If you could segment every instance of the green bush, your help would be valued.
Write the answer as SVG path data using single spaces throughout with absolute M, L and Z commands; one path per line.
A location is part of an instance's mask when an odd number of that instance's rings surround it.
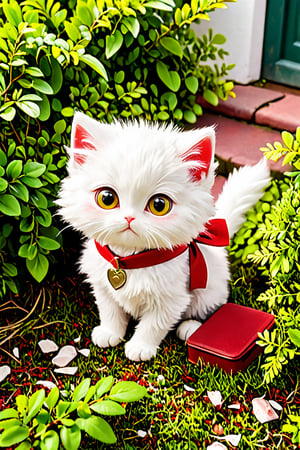
M 216 8 L 225 7 L 224 0 L 193 0 L 189 2 L 168 0 L 147 1 L 143 0 L 63 0 L 59 2 L 52 0 L 25 0 L 20 3 L 15 0 L 3 0 L 0 6 L 0 259 L 0 297 L 10 290 L 16 294 L 21 280 L 27 280 L 28 271 L 39 283 L 47 275 L 53 252 L 61 247 L 61 240 L 53 216 L 55 211 L 53 204 L 61 178 L 65 176 L 66 155 L 63 146 L 68 144 L 71 119 L 76 108 L 104 121 L 111 121 L 114 116 L 124 118 L 141 116 L 153 120 L 172 120 L 179 125 L 184 122 L 194 123 L 202 111 L 196 100 L 198 92 L 214 104 L 230 95 L 233 84 L 222 79 L 231 67 L 225 65 L 210 67 L 207 61 L 223 57 L 225 53 L 221 46 L 226 39 L 220 34 L 197 37 L 191 27 L 191 23 L 208 19 L 208 13 Z
M 250 262 L 256 264 L 261 273 L 265 278 L 267 289 L 259 295 L 257 300 L 266 304 L 266 308 L 276 316 L 276 327 L 271 331 L 266 331 L 260 335 L 259 344 L 264 347 L 265 358 L 262 367 L 265 372 L 265 378 L 267 382 L 271 382 L 288 362 L 300 353 L 300 260 L 299 256 L 300 242 L 300 126 L 294 136 L 286 131 L 282 133 L 282 142 L 276 142 L 261 149 L 267 158 L 276 161 L 283 157 L 283 165 L 290 164 L 297 170 L 286 173 L 283 180 L 273 180 L 262 199 L 248 215 L 247 220 L 235 237 L 231 251 L 232 257 L 236 251 L 236 265 L 240 259 L 243 263 Z
M 19 450 L 29 450 L 34 447 L 43 450 L 56 450 L 62 447 L 67 450 L 77 450 L 81 445 L 82 431 L 97 441 L 109 444 L 116 444 L 117 438 L 110 425 L 102 416 L 117 416 L 126 414 L 124 403 L 137 401 L 143 398 L 147 393 L 146 388 L 132 381 L 120 381 L 114 384 L 113 376 L 107 376 L 99 380 L 95 385 L 91 385 L 91 378 L 85 378 L 77 385 L 72 394 L 68 393 L 69 400 L 60 399 L 61 394 L 58 388 L 54 387 L 46 397 L 44 389 L 35 391 L 30 397 L 20 394 L 15 398 L 16 408 L 7 408 L 0 412 L 0 427 L 3 431 L 0 436 L 0 447 L 7 448 L 17 444 Z

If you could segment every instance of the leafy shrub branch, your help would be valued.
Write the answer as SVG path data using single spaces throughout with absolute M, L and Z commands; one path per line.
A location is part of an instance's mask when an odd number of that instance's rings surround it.
M 300 242 L 300 127 L 298 127 L 295 136 L 285 130 L 282 134 L 282 141 L 269 144 L 261 149 L 267 158 L 276 161 L 283 157 L 283 165 L 290 164 L 295 170 L 286 173 L 283 180 L 273 180 L 262 199 L 248 215 L 246 223 L 237 234 L 231 252 L 238 251 L 237 256 L 245 262 L 250 261 L 255 264 L 266 278 L 267 288 L 257 299 L 267 305 L 268 310 L 274 312 L 276 319 L 276 328 L 272 331 L 266 331 L 259 336 L 258 344 L 264 347 L 265 359 L 262 367 L 265 372 L 265 378 L 267 382 L 272 381 L 287 363 L 300 354 L 300 278 L 299 274 L 300 264 L 299 254 Z
M 114 416 L 123 415 L 127 412 L 122 404 L 139 400 L 144 397 L 147 392 L 145 388 L 132 381 L 121 381 L 114 384 L 113 376 L 108 376 L 99 380 L 95 385 L 91 385 L 91 380 L 87 378 L 77 385 L 69 401 L 60 398 L 60 392 L 57 387 L 53 388 L 47 396 L 44 389 L 38 390 L 29 397 L 25 395 L 18 395 L 15 400 L 16 407 L 6 409 L 0 412 L 0 430 L 4 430 L 0 436 L 0 447 L 10 447 L 19 443 L 17 450 L 29 450 L 33 447 L 43 450 L 57 450 L 61 443 L 66 450 L 77 450 L 80 446 L 82 439 L 82 432 L 86 433 L 94 439 L 107 444 L 114 444 L 117 439 L 110 425 L 102 416 Z

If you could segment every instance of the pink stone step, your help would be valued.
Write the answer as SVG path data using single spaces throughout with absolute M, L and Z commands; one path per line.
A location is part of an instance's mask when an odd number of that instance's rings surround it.
M 284 98 L 260 109 L 255 113 L 255 121 L 257 124 L 266 125 L 278 129 L 282 131 L 286 130 L 293 133 L 297 130 L 295 129 L 300 126 L 300 96 L 291 94 L 286 94 Z
M 230 171 L 233 166 L 242 166 L 247 164 L 254 165 L 264 156 L 259 147 L 265 147 L 267 143 L 273 143 L 275 141 L 281 141 L 281 135 L 279 131 L 255 125 L 249 124 L 226 117 L 210 113 L 206 113 L 198 119 L 196 126 L 199 127 L 215 125 L 216 129 L 216 156 L 226 163 L 226 170 L 221 173 Z M 282 162 L 268 161 L 269 166 L 272 171 L 284 172 L 288 169 L 282 167 Z
M 203 99 L 203 97 L 199 97 L 197 101 L 204 108 L 213 112 L 222 114 L 244 120 L 251 121 L 253 118 L 256 111 L 264 105 L 284 97 L 284 93 L 269 89 L 264 89 L 250 85 L 246 86 L 236 85 L 233 90 L 237 98 L 227 97 L 229 98 L 225 101 L 220 100 L 218 106 L 214 107 Z

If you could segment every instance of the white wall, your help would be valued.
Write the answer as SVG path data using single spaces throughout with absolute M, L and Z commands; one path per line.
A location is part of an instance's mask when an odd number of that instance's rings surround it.
M 225 62 L 229 64 L 236 64 L 236 67 L 229 72 L 228 78 L 240 83 L 245 84 L 259 79 L 261 74 L 261 67 L 266 7 L 266 0 L 239 0 L 235 3 L 226 3 L 228 9 L 217 9 L 210 14 L 210 21 L 206 21 L 202 20 L 200 24 L 192 26 L 200 36 L 210 28 L 213 29 L 214 34 L 219 33 L 223 34 L 227 40 L 223 47 L 228 51 L 230 55 L 226 57 Z

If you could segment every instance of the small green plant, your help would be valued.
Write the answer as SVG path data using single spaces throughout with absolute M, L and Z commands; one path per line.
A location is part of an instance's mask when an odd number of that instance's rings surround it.
M 0 436 L 0 447 L 9 447 L 19 444 L 17 450 L 29 450 L 33 447 L 43 450 L 56 450 L 62 445 L 67 450 L 75 450 L 79 448 L 82 440 L 82 432 L 86 433 L 94 439 L 107 444 L 114 444 L 117 439 L 110 425 L 102 416 L 113 416 L 124 415 L 126 411 L 122 404 L 139 400 L 146 395 L 146 388 L 132 381 L 121 381 L 114 384 L 113 376 L 108 376 L 99 380 L 95 385 L 91 385 L 91 380 L 87 377 L 76 387 L 69 400 L 61 399 L 58 387 L 53 388 L 47 396 L 44 389 L 39 390 L 30 396 L 20 395 L 16 397 L 16 407 L 3 410 L 0 414 L 0 430 L 3 430 Z
M 299 253 L 300 243 L 300 127 L 296 131 L 295 138 L 290 132 L 282 132 L 282 142 L 276 142 L 261 149 L 268 159 L 277 160 L 283 157 L 283 165 L 291 164 L 298 170 L 286 173 L 283 180 L 273 180 L 269 188 L 255 209 L 249 213 L 246 223 L 238 233 L 232 248 L 232 252 L 242 243 L 242 239 L 248 240 L 248 244 L 240 254 L 244 262 L 248 261 L 257 265 L 267 284 L 267 289 L 259 295 L 257 301 L 264 303 L 269 311 L 274 313 L 276 320 L 276 327 L 271 331 L 266 331 L 259 335 L 258 344 L 264 347 L 265 360 L 262 365 L 265 375 L 266 382 L 271 382 L 287 364 L 300 354 L 300 277 L 299 273 L 300 265 Z

